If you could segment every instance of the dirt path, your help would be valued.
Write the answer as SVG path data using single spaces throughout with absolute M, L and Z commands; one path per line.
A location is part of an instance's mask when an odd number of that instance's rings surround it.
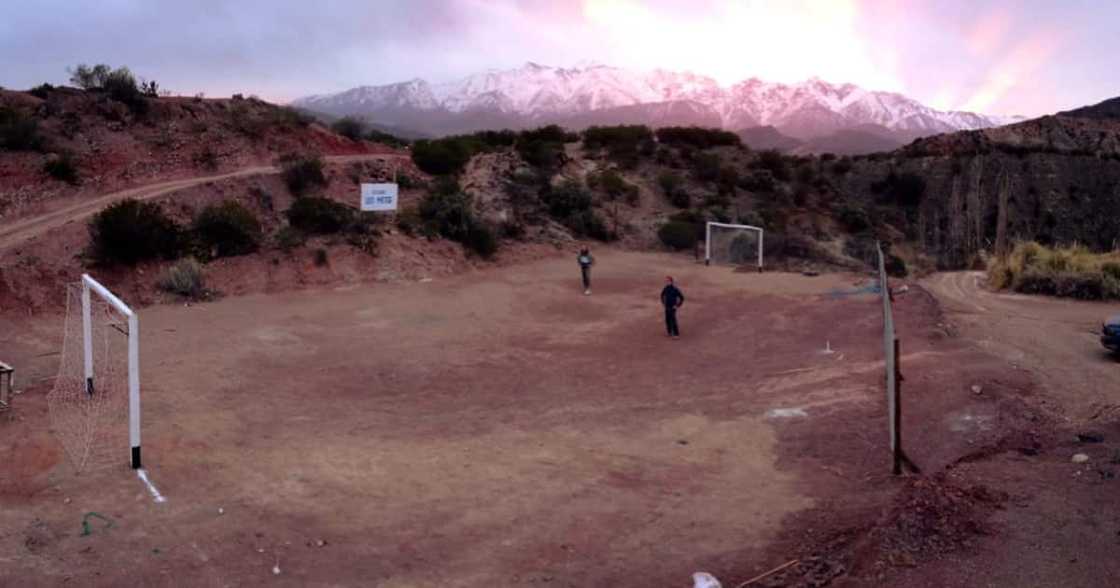
M 925 281 L 925 285 L 941 302 L 945 311 L 966 336 L 983 348 L 1034 374 L 1045 386 L 1064 414 L 1075 421 L 1085 421 L 1120 415 L 1120 389 L 1115 383 L 1120 366 L 1099 344 L 1101 320 L 1117 312 L 1117 305 L 991 292 L 984 285 L 984 274 L 980 272 L 938 273 Z
M 37 216 L 22 219 L 0 228 L 0 250 L 7 249 L 54 228 L 90 216 L 108 204 L 126 198 L 148 200 L 204 183 L 249 176 L 280 173 L 276 166 L 256 166 L 231 172 L 207 176 L 200 176 L 155 183 L 114 192 L 78 202 Z M 405 157 L 400 155 L 380 154 L 364 154 L 360 155 L 327 156 L 323 158 L 327 163 L 345 163 Z

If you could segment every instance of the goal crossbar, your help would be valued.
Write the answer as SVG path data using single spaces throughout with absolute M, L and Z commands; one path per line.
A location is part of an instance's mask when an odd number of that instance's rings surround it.
M 133 469 L 141 469 L 140 396 L 139 365 L 139 338 L 138 317 L 128 306 L 110 291 L 88 274 L 82 274 L 82 291 L 83 365 L 87 394 L 95 393 L 92 318 L 92 304 L 91 295 L 95 294 L 128 320 L 128 372 L 129 418 L 130 464 Z
M 712 231 L 713 227 L 719 228 L 738 229 L 756 232 L 758 236 L 757 257 L 757 265 L 760 272 L 763 267 L 763 247 L 764 229 L 754 226 L 741 224 L 723 223 L 711 221 L 706 223 L 705 244 L 705 264 L 710 266 L 711 262 Z

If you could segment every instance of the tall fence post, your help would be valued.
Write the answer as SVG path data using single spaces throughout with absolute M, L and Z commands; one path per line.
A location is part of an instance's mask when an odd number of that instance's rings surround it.
M 899 476 L 902 472 L 903 452 L 901 444 L 901 383 L 902 379 L 900 363 L 901 365 L 900 342 L 896 336 L 893 340 L 894 369 L 895 375 L 895 387 L 892 419 L 894 423 L 892 430 L 893 464 L 892 473 Z

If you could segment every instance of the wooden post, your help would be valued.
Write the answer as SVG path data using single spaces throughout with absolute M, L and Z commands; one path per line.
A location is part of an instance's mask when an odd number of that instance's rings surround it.
M 898 475 L 902 473 L 903 451 L 901 445 L 901 383 L 903 380 L 900 367 L 901 359 L 899 339 L 896 337 L 893 342 L 893 346 L 895 373 L 895 384 L 893 414 L 891 417 L 894 421 L 893 435 L 892 444 L 894 449 L 893 454 L 893 464 L 892 471 L 894 475 Z

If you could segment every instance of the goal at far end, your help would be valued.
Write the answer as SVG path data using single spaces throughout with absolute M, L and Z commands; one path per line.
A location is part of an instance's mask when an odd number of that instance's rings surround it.
M 755 226 L 714 222 L 708 222 L 706 226 L 705 243 L 705 262 L 708 266 L 714 263 L 741 266 L 756 266 L 759 272 L 763 270 L 764 250 L 764 229 Z
M 124 463 L 126 443 L 128 448 L 128 461 L 133 469 L 141 469 L 140 424 L 139 334 L 137 315 L 114 294 L 87 274 L 83 274 L 80 282 L 68 286 L 65 328 L 59 373 L 48 397 L 48 406 L 54 431 L 78 471 Z

